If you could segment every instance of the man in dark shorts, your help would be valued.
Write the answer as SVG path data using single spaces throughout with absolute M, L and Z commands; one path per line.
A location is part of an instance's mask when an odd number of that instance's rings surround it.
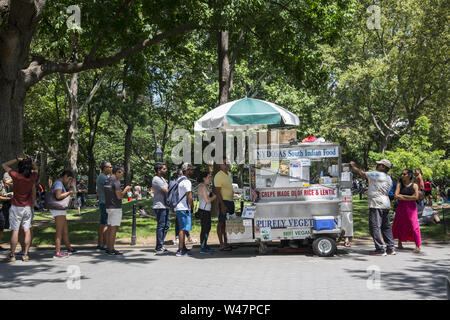
M 220 251 L 231 251 L 232 249 L 227 242 L 226 232 L 225 227 L 226 227 L 227 213 L 230 215 L 234 214 L 235 210 L 234 201 L 234 194 L 232 184 L 232 177 L 229 172 L 230 166 L 227 162 L 226 156 L 223 159 L 223 163 L 219 165 L 220 171 L 215 175 L 214 180 L 215 193 L 217 196 L 219 208 L 217 231 L 218 236 L 220 244 Z
M 108 216 L 106 210 L 105 198 L 104 193 L 104 184 L 108 177 L 112 171 L 112 167 L 109 162 L 103 161 L 100 166 L 101 172 L 98 177 L 96 181 L 97 191 L 99 203 L 100 219 L 100 223 L 98 233 L 98 242 L 97 249 L 104 250 L 108 249 L 106 245 L 108 237 L 108 226 L 107 228 L 108 222 L 107 220 Z

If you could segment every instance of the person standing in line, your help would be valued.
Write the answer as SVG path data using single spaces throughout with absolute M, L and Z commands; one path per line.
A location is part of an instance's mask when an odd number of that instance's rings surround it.
M 370 254 L 385 256 L 389 254 L 395 255 L 396 254 L 390 221 L 389 210 L 390 212 L 390 200 L 388 195 L 392 185 L 392 180 L 387 173 L 392 167 L 392 166 L 389 160 L 384 159 L 376 162 L 376 171 L 366 172 L 356 167 L 353 161 L 350 162 L 353 171 L 362 177 L 368 179 L 368 185 L 369 225 L 370 233 L 374 241 L 375 251 Z
M 164 241 L 170 226 L 170 210 L 166 205 L 166 201 L 168 190 L 168 184 L 164 177 L 166 175 L 167 169 L 166 165 L 163 163 L 157 163 L 153 166 L 156 174 L 152 181 L 152 187 L 154 191 L 154 195 L 153 208 L 155 212 L 157 220 L 156 239 L 156 243 L 155 254 L 167 254 L 171 252 L 164 247 Z
M 6 171 L 3 178 L 0 182 L 0 241 L 1 243 L 2 235 L 4 229 L 9 229 L 9 210 L 11 206 L 12 194 L 13 196 L 12 189 L 13 181 Z M 0 251 L 8 250 L 0 246 Z
M 33 205 L 33 198 L 32 194 L 33 186 L 36 182 L 38 177 L 37 173 L 38 171 L 37 165 L 29 158 L 26 159 L 18 158 L 2 164 L 3 169 L 9 174 L 13 181 L 13 191 L 12 204 L 9 212 L 10 230 L 12 231 L 11 236 L 11 251 L 7 261 L 13 263 L 16 261 L 15 256 L 15 252 L 18 242 L 19 231 L 21 227 L 24 229 L 25 237 L 25 243 L 24 254 L 22 257 L 23 262 L 29 260 L 28 252 L 31 244 L 30 238 L 31 218 L 32 213 L 31 209 Z M 10 166 L 18 162 L 18 172 L 11 169 Z
M 209 172 L 203 172 L 199 174 L 198 182 L 200 183 L 198 187 L 199 209 L 198 208 L 201 219 L 201 232 L 200 236 L 201 248 L 200 253 L 211 254 L 214 250 L 208 247 L 207 244 L 209 233 L 211 229 L 211 203 L 216 199 L 216 195 L 212 194 L 209 189 L 209 185 L 211 180 Z
M 50 212 L 55 220 L 56 229 L 55 238 L 55 251 L 54 258 L 67 258 L 69 255 L 77 252 L 77 250 L 73 249 L 70 244 L 69 237 L 68 226 L 66 217 L 67 213 L 67 210 L 59 210 L 49 209 Z M 74 178 L 73 172 L 69 170 L 65 170 L 60 176 L 60 178 L 55 181 L 52 186 L 52 191 L 56 200 L 59 201 L 71 196 L 75 194 L 74 190 L 67 191 L 66 186 L 71 186 Z M 61 241 L 64 241 L 67 251 L 67 253 L 61 252 Z
M 177 181 L 183 174 L 182 170 L 178 168 L 172 177 L 171 181 L 169 183 L 168 190 L 170 191 Z M 175 219 L 175 239 L 174 243 L 175 245 L 179 245 L 179 233 L 180 229 L 179 229 L 177 217 Z M 185 234 L 186 238 L 188 239 L 187 242 L 192 243 L 196 243 L 197 239 L 191 237 L 190 231 L 186 231 Z
M 182 176 L 178 178 L 178 199 L 179 201 L 175 208 L 178 224 L 179 230 L 179 248 L 177 252 L 176 251 L 176 256 L 189 256 L 190 254 L 189 250 L 185 247 L 185 241 L 186 231 L 191 231 L 191 218 L 194 207 L 193 201 L 192 190 L 192 184 L 189 179 L 192 176 L 194 167 L 188 163 L 184 163 L 181 168 L 182 172 Z
M 101 172 L 97 178 L 96 183 L 99 204 L 100 218 L 100 222 L 98 232 L 98 244 L 96 248 L 100 250 L 107 250 L 107 245 L 106 245 L 108 237 L 108 215 L 106 211 L 106 207 L 104 189 L 104 183 L 108 178 L 112 171 L 112 167 L 110 163 L 106 161 L 103 161 L 100 166 Z
M 412 169 L 405 169 L 402 173 L 402 177 L 396 188 L 395 194 L 395 198 L 398 199 L 398 205 L 392 228 L 394 239 L 398 239 L 398 248 L 403 249 L 402 242 L 409 241 L 415 241 L 416 247 L 413 252 L 418 253 L 420 252 L 421 240 L 420 227 L 417 212 L 417 206 L 416 202 L 419 196 L 419 189 L 418 185 L 414 183 L 414 175 Z
M 126 186 L 122 192 L 120 180 L 122 179 L 124 173 L 124 169 L 120 166 L 114 166 L 112 173 L 112 176 L 108 178 L 105 182 L 104 187 L 106 210 L 108 214 L 108 237 L 106 253 L 110 255 L 121 255 L 122 253 L 118 251 L 114 248 L 116 238 L 116 234 L 121 224 L 122 216 L 122 198 L 131 190 L 131 186 Z
M 26 247 L 25 240 L 25 236 L 24 229 L 21 227 L 19 230 L 19 242 L 21 246 L 21 250 L 17 255 L 23 256 L 25 251 L 25 245 Z M 34 220 L 34 214 L 35 208 L 34 204 L 31 208 L 31 223 L 29 231 L 30 233 L 30 248 L 32 243 L 33 237 L 33 233 L 32 224 Z M 37 202 L 36 201 L 37 196 L 36 189 L 36 185 L 33 185 L 32 191 L 33 203 Z
M 230 251 L 233 249 L 228 245 L 227 240 L 226 231 L 225 226 L 226 228 L 227 213 L 230 215 L 234 214 L 235 210 L 234 199 L 234 193 L 232 185 L 232 177 L 229 172 L 230 166 L 227 162 L 226 156 L 223 159 L 223 163 L 219 165 L 220 171 L 215 175 L 214 180 L 215 194 L 217 195 L 219 208 L 218 218 L 217 233 L 219 239 L 220 247 L 220 251 Z

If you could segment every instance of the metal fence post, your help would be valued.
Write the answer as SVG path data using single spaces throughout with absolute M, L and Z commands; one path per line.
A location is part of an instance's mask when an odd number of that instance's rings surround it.
M 132 225 L 132 232 L 131 241 L 131 245 L 135 245 L 136 243 L 136 204 L 133 204 L 133 208 Z

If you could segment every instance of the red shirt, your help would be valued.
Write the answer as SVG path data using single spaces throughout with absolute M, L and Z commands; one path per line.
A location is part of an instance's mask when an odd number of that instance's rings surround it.
M 26 178 L 22 175 L 12 170 L 9 173 L 13 181 L 13 192 L 14 192 L 12 200 L 12 205 L 19 207 L 23 207 L 28 206 L 32 207 L 33 205 L 32 188 L 37 180 L 37 173 L 35 172 L 31 173 L 30 178 Z

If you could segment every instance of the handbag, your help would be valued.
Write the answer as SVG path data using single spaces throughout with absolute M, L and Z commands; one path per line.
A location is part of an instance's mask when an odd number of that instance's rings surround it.
M 205 209 L 207 205 L 207 203 L 205 200 L 205 204 L 204 209 L 197 208 L 199 209 L 195 212 L 194 217 L 197 219 L 201 219 L 203 211 L 207 211 Z
M 61 200 L 57 200 L 55 196 L 53 191 L 51 192 L 47 192 L 45 195 L 45 205 L 46 209 L 53 210 L 66 210 L 68 207 L 71 199 L 70 195 L 65 198 Z

